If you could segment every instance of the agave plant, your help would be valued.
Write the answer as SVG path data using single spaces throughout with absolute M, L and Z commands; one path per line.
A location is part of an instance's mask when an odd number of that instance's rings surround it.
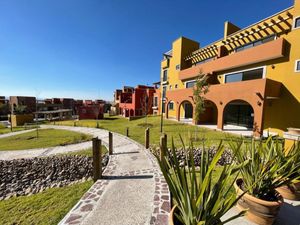
M 293 182 L 299 182 L 300 176 L 300 169 L 298 165 L 300 161 L 300 142 L 297 142 L 293 144 L 291 148 L 286 149 L 282 148 L 278 150 L 277 155 L 281 164 L 283 166 L 287 164 L 288 164 L 290 168 L 284 167 L 287 168 L 289 170 L 290 174 L 288 181 Z
M 176 149 L 172 139 L 172 145 L 171 152 L 167 151 L 165 156 L 161 159 L 157 158 L 163 174 L 169 187 L 171 194 L 177 205 L 177 211 L 175 215 L 180 223 L 187 225 L 202 225 L 200 224 L 210 225 L 223 224 L 243 215 L 246 211 L 243 211 L 234 216 L 229 218 L 225 221 L 221 222 L 221 217 L 233 207 L 241 196 L 237 199 L 235 194 L 230 192 L 234 182 L 231 177 L 239 168 L 228 165 L 224 166 L 220 175 L 217 179 L 216 184 L 212 183 L 212 177 L 218 161 L 224 151 L 224 147 L 220 144 L 214 158 L 209 157 L 209 153 L 205 149 L 203 143 L 203 149 L 201 157 L 201 167 L 196 169 L 194 159 L 192 148 L 186 149 L 182 141 L 183 148 L 186 150 L 186 167 L 180 167 L 179 162 L 176 156 Z
M 276 193 L 275 189 L 286 184 L 290 183 L 292 179 L 299 178 L 300 164 L 299 157 L 300 151 L 294 151 L 288 154 L 284 152 L 282 144 L 276 140 L 272 140 L 272 138 L 269 138 L 265 141 L 259 141 L 258 143 L 253 140 L 250 144 L 245 144 L 243 140 L 239 142 L 229 142 L 231 148 L 235 154 L 235 159 L 238 164 L 247 161 L 249 162 L 240 168 L 240 173 L 243 179 L 243 189 L 248 191 L 249 194 L 260 199 L 268 201 L 276 201 Z

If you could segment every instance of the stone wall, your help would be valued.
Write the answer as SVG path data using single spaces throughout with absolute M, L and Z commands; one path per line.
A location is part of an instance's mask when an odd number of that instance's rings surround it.
M 62 187 L 71 184 L 85 181 L 91 179 L 93 167 L 92 166 L 92 158 L 84 156 L 79 156 L 58 156 L 39 158 L 25 159 L 21 159 L 6 161 L 0 161 L 0 200 L 6 199 L 15 196 L 29 195 L 44 191 L 49 188 L 58 187 Z M 107 155 L 103 157 L 102 164 L 104 168 L 109 160 Z

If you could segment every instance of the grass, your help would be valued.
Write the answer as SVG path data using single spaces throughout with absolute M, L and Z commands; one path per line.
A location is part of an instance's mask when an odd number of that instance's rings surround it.
M 168 135 L 168 146 L 172 145 L 170 139 L 173 137 L 175 145 L 180 145 L 181 143 L 179 136 L 180 133 L 185 143 L 189 144 L 191 138 L 195 139 L 194 144 L 195 146 L 200 145 L 202 138 L 206 139 L 206 145 L 214 145 L 219 143 L 221 139 L 224 139 L 228 137 L 236 137 L 235 135 L 229 134 L 222 132 L 186 124 L 179 123 L 175 121 L 168 120 L 164 120 L 163 125 L 163 132 Z M 131 121 L 119 116 L 111 116 L 105 115 L 104 120 L 98 120 L 99 126 L 104 129 L 126 135 L 126 128 L 129 127 L 129 137 L 138 142 L 144 144 L 145 118 L 136 119 Z M 150 145 L 159 145 L 160 135 L 161 137 L 160 128 L 160 116 L 148 116 L 147 123 L 150 124 Z M 65 125 L 74 126 L 75 123 L 76 126 L 97 127 L 97 120 L 81 120 L 76 122 L 72 121 L 62 121 L 54 123 L 60 125 Z
M 0 224 L 11 224 L 34 225 L 32 224 L 44 225 L 57 224 L 77 202 L 82 196 L 91 186 L 93 183 L 91 180 L 86 182 L 72 185 L 60 188 L 52 188 L 40 193 L 29 196 L 14 197 L 10 199 L 6 200 L 0 201 Z
M 61 155 L 75 155 L 86 156 L 91 157 L 93 156 L 92 149 L 93 148 L 88 148 L 90 149 L 86 149 L 78 151 L 64 153 Z M 105 155 L 107 152 L 108 154 L 108 152 L 107 148 L 103 145 L 102 146 L 102 155 Z
M 12 128 L 0 128 L 0 134 L 4 134 L 13 132 L 25 130 L 25 127 L 14 127 L 12 132 L 11 129 Z
M 39 129 L 39 138 L 36 138 L 36 131 L 33 131 L 26 133 L 0 139 L 0 150 L 17 150 L 28 149 L 50 147 L 59 146 L 81 142 L 91 140 L 92 136 L 76 132 L 64 130 L 52 129 Z

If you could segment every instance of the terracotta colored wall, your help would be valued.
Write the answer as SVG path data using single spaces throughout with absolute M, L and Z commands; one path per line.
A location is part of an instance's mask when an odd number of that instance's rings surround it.
M 215 72 L 222 71 L 251 64 L 255 64 L 255 63 L 283 57 L 284 57 L 284 43 L 285 43 L 283 38 L 279 38 L 278 40 L 272 41 L 268 43 L 251 48 L 223 57 L 218 59 L 189 68 L 185 70 L 180 71 L 179 75 L 179 79 L 183 80 L 192 78 L 198 75 L 200 71 L 208 74 Z
M 79 119 L 103 119 L 103 105 L 96 104 L 94 105 L 89 105 L 79 106 L 77 110 L 78 111 Z
M 238 82 L 224 84 L 212 85 L 210 86 L 209 91 L 205 96 L 207 100 L 209 100 L 215 104 L 218 110 L 217 109 L 218 118 L 217 125 L 219 129 L 223 129 L 224 117 L 223 119 L 224 110 L 227 104 L 235 100 L 240 100 L 245 101 L 251 105 L 254 111 L 254 125 L 255 130 L 254 131 L 256 135 L 262 134 L 263 126 L 263 114 L 265 102 L 264 100 L 266 96 L 272 95 L 274 97 L 279 96 L 281 87 L 280 83 L 276 82 L 266 79 L 257 79 L 259 80 L 254 80 Z M 181 115 L 180 108 L 181 104 L 185 101 L 190 101 L 193 105 L 193 91 L 192 87 L 187 89 L 183 89 L 177 90 L 167 92 L 168 102 L 173 100 L 176 104 L 176 117 L 178 121 Z M 271 84 L 272 88 L 265 88 Z

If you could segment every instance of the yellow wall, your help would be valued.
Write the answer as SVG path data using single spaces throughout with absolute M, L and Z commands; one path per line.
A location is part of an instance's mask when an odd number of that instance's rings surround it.
M 287 131 L 286 128 L 291 127 L 300 127 L 300 73 L 295 71 L 295 61 L 300 58 L 300 28 L 297 29 L 292 29 L 292 31 L 286 35 L 281 36 L 286 39 L 289 44 L 287 47 L 290 48 L 290 53 L 288 58 L 281 62 L 279 61 L 274 61 L 275 68 L 273 70 L 269 65 L 267 76 L 268 78 L 282 82 L 283 85 L 281 99 L 269 101 L 265 110 L 264 119 L 264 128 L 274 132 L 278 132 L 281 136 L 283 132 Z M 300 0 L 297 0 L 294 8 L 293 13 L 294 18 L 300 16 Z
M 176 90 L 174 85 L 177 85 L 177 89 L 180 89 L 185 88 L 184 83 L 179 78 L 178 79 L 180 70 L 182 70 L 191 66 L 185 62 L 184 58 L 193 51 L 194 51 L 199 48 L 199 43 L 188 39 L 183 37 L 180 37 L 172 43 L 172 56 L 169 60 L 169 64 L 168 68 L 166 68 L 168 71 L 168 75 L 167 92 Z M 176 118 L 177 109 L 178 105 L 176 101 L 172 99 L 168 99 L 168 101 L 173 100 L 174 104 L 174 110 L 169 110 L 168 115 L 172 118 Z M 166 65 L 166 63 L 164 59 L 161 64 L 161 80 L 162 80 L 164 68 Z M 180 69 L 176 71 L 176 65 L 180 65 Z M 163 88 L 163 83 L 161 86 L 161 92 L 163 91 L 162 86 Z M 170 86 L 172 87 L 170 90 Z M 182 112 L 181 115 L 183 115 Z
M 11 115 L 11 119 L 12 127 L 21 126 L 22 126 L 26 123 L 32 123 L 33 121 L 33 114 L 26 114 L 22 115 Z

